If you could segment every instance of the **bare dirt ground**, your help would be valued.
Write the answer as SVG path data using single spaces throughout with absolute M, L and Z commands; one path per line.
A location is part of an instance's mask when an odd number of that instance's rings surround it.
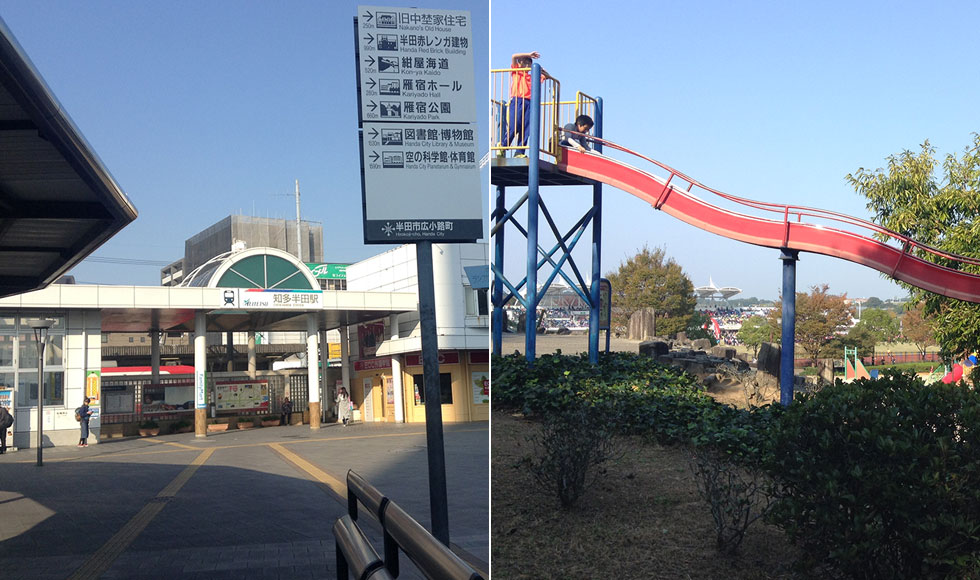
M 537 335 L 535 348 L 538 356 L 545 354 L 552 354 L 560 350 L 565 354 L 576 354 L 582 352 L 588 352 L 588 334 L 571 334 L 565 335 L 549 334 Z M 510 354 L 516 351 L 523 354 L 525 345 L 525 338 L 523 334 L 513 333 L 503 333 L 502 352 L 506 354 Z M 638 352 L 638 347 L 641 341 L 612 337 L 610 343 L 610 351 L 633 352 Z M 600 333 L 600 348 L 604 348 L 605 335 Z
M 492 506 L 491 551 L 493 576 L 501 578 L 730 579 L 804 579 L 790 568 L 798 553 L 779 529 L 757 522 L 749 532 L 736 557 L 724 556 L 715 548 L 715 532 L 708 505 L 698 496 L 688 463 L 688 452 L 683 446 L 665 447 L 635 439 L 622 442 L 629 451 L 606 467 L 606 473 L 570 511 L 560 510 L 557 499 L 541 492 L 526 468 L 517 466 L 522 458 L 534 452 L 528 438 L 538 432 L 536 422 L 495 410 L 492 414 Z

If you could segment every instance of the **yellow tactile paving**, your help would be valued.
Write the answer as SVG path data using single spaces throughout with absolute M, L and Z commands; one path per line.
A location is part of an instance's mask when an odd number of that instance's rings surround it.
M 304 459 L 292 451 L 287 449 L 281 443 L 269 443 L 270 447 L 289 461 L 321 483 L 328 487 L 341 498 L 347 498 L 347 489 L 344 483 Z

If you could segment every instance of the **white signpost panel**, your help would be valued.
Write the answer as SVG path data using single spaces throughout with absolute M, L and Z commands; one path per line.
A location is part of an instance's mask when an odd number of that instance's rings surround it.
M 481 239 L 483 232 L 478 148 L 476 130 L 472 25 L 469 11 L 394 7 L 358 6 L 357 33 L 360 126 L 362 131 L 364 238 L 366 243 L 408 243 L 417 241 L 466 242 Z

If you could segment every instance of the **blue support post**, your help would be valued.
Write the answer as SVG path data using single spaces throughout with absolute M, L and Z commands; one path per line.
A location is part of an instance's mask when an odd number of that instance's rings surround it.
M 592 274 L 590 284 L 590 300 L 591 304 L 589 328 L 589 359 L 592 364 L 598 364 L 599 344 L 600 290 L 601 267 L 602 209 L 602 186 L 599 182 L 593 186 L 593 203 L 594 213 L 592 219 Z M 596 117 L 594 121 L 595 136 L 602 139 L 602 98 L 596 98 Z M 601 152 L 601 143 L 594 143 L 595 151 Z
M 540 85 L 541 69 L 539 64 L 533 63 L 531 71 L 531 100 L 530 107 L 527 157 L 528 167 L 527 248 L 527 278 L 526 292 L 527 300 L 525 342 L 525 357 L 532 364 L 536 357 L 536 341 L 538 293 L 537 286 L 538 225 L 540 199 L 539 192 L 540 109 L 541 89 Z
M 495 273 L 492 290 L 493 317 L 492 321 L 492 352 L 498 356 L 502 355 L 502 333 L 506 324 L 502 302 L 503 294 L 503 279 Z M 504 229 L 503 224 L 496 232 L 494 236 L 494 265 L 501 274 L 504 270 Z M 505 196 L 505 187 L 498 184 L 496 195 L 496 207 L 494 213 L 495 220 L 499 222 L 506 213 Z
M 780 257 L 783 262 L 782 283 L 782 323 L 781 346 L 780 383 L 780 401 L 782 405 L 787 406 L 792 402 L 794 393 L 795 336 L 796 278 L 796 263 L 798 259 L 798 251 L 783 248 Z

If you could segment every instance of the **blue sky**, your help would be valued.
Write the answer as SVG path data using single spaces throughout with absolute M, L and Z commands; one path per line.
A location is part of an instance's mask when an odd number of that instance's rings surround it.
M 140 217 L 96 252 L 94 257 L 169 263 L 183 256 L 183 240 L 232 214 L 295 219 L 294 181 L 300 181 L 302 218 L 323 224 L 325 260 L 337 262 L 356 261 L 386 250 L 387 246 L 363 246 L 357 127 L 353 20 L 357 5 L 418 6 L 414 1 L 365 2 L 310 0 L 275 2 L 252 0 L 165 1 L 93 0 L 1 0 L 0 14 L 72 119 L 137 208 Z M 102 263 L 86 260 L 72 272 L 80 282 L 158 285 L 160 266 Z M 488 45 L 488 4 L 484 1 L 428 0 L 424 7 L 472 11 L 476 71 L 486 71 Z M 487 95 L 486 73 L 476 72 L 476 95 Z M 488 187 L 483 188 L 484 206 L 489 203 Z M 486 123 L 479 125 L 479 135 L 486 135 Z
M 863 200 L 845 181 L 846 174 L 885 166 L 887 157 L 907 149 L 916 151 L 927 138 L 940 154 L 960 153 L 980 128 L 977 100 L 980 78 L 974 65 L 980 4 L 973 2 L 752 2 L 748 1 L 654 2 L 625 1 L 602 4 L 572 0 L 555 5 L 511 0 L 494 0 L 491 7 L 491 67 L 507 68 L 512 52 L 540 51 L 542 65 L 561 82 L 563 97 L 579 90 L 604 99 L 604 137 L 670 165 L 705 184 L 734 195 L 764 201 L 811 206 L 869 219 Z M 607 273 L 642 246 L 662 247 L 681 264 L 695 285 L 714 283 L 741 287 L 744 297 L 776 298 L 782 282 L 778 251 L 743 244 L 700 231 L 652 208 L 626 193 L 606 187 L 602 271 Z M 844 261 L 803 253 L 797 267 L 799 291 L 826 281 L 832 292 L 857 297 L 904 297 L 903 290 L 874 271 Z M 546 202 L 568 227 L 583 214 L 592 192 L 575 187 L 559 195 L 546 189 Z M 507 252 L 507 275 L 522 278 L 523 255 Z M 589 262 L 585 254 L 577 257 L 587 270 Z

